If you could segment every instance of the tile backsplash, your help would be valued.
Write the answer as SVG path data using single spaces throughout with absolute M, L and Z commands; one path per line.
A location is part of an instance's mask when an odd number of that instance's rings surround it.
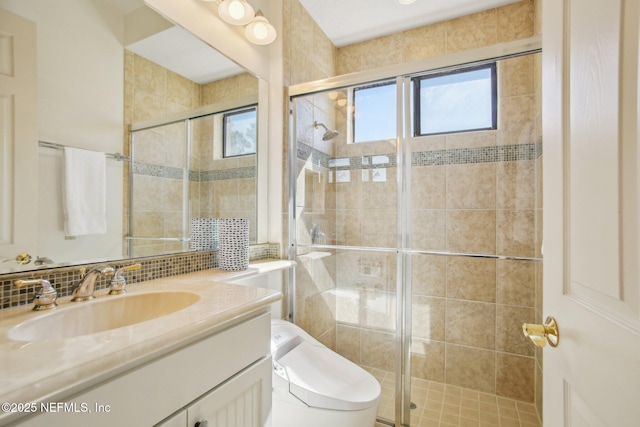
M 58 298 L 70 295 L 82 277 L 83 271 L 87 271 L 96 266 L 107 264 L 115 269 L 136 263 L 141 263 L 141 269 L 124 273 L 126 281 L 130 284 L 204 270 L 218 267 L 217 251 L 209 250 L 139 258 L 135 258 L 113 262 L 95 263 L 55 268 L 41 269 L 24 272 L 0 275 L 0 309 L 30 304 L 39 285 L 26 286 L 19 289 L 14 286 L 14 282 L 19 279 L 44 279 L 49 281 L 58 293 Z M 280 257 L 279 244 L 257 244 L 250 247 L 249 254 L 251 261 Z M 106 289 L 111 278 L 100 278 L 96 283 L 96 291 Z

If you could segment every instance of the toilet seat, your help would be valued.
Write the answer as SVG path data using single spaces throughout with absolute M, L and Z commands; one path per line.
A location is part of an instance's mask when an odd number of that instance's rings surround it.
M 360 410 L 370 407 L 380 396 L 380 386 L 373 376 L 358 366 L 324 346 L 318 345 L 302 340 L 299 344 L 277 360 L 278 364 L 286 371 L 289 382 L 289 392 L 309 406 L 319 408 L 337 410 Z

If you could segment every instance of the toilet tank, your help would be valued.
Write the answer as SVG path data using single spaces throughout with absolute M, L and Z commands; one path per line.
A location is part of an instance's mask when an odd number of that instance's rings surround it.
M 285 297 L 271 305 L 271 317 L 274 319 L 281 319 L 286 317 L 286 306 L 285 301 L 287 293 L 288 273 L 295 266 L 288 263 L 286 267 L 265 272 L 261 272 L 244 276 L 237 279 L 227 280 L 227 283 L 253 287 L 257 287 L 269 289 L 281 292 Z

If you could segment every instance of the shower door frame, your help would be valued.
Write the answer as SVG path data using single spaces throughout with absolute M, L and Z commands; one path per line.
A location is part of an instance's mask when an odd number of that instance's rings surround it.
M 509 58 L 542 52 L 541 36 L 532 37 L 404 64 L 399 64 L 373 70 L 354 73 L 288 87 L 289 110 L 288 143 L 288 220 L 288 256 L 291 261 L 296 259 L 298 246 L 306 248 L 387 252 L 396 252 L 396 291 L 395 370 L 396 382 L 394 426 L 410 426 L 411 382 L 412 298 L 411 269 L 412 255 L 462 256 L 499 259 L 540 261 L 539 259 L 494 255 L 469 254 L 438 251 L 412 250 L 411 209 L 411 150 L 410 144 L 412 124 L 411 109 L 411 79 L 416 76 L 440 72 L 444 70 L 483 64 Z M 396 181 L 397 212 L 397 231 L 396 248 L 314 244 L 297 244 L 296 187 L 297 183 L 296 166 L 297 150 L 294 98 L 315 93 L 346 88 L 373 82 L 396 79 L 396 150 L 397 168 Z M 296 290 L 295 274 L 290 271 L 288 283 L 287 319 L 296 322 L 295 301 Z

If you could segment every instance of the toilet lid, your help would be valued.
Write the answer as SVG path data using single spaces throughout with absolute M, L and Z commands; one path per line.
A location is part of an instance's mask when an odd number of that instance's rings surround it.
M 380 396 L 380 386 L 378 382 L 370 373 L 324 346 L 318 346 L 304 341 L 279 359 L 278 363 L 286 370 L 289 380 L 290 393 L 311 407 L 338 410 L 358 410 L 370 407 Z

